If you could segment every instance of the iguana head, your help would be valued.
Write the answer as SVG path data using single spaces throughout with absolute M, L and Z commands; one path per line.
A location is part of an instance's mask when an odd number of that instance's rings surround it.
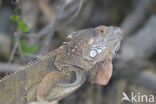
M 112 75 L 112 57 L 114 53 L 115 55 L 115 51 L 119 49 L 120 42 L 122 38 L 122 34 L 120 29 L 119 28 L 110 26 L 111 27 L 102 26 L 98 26 L 100 27 L 95 28 L 93 33 L 88 40 L 87 46 L 84 50 L 83 58 L 84 56 L 86 61 L 86 63 L 85 64 L 91 67 L 90 68 L 92 69 L 86 68 L 86 70 L 89 70 L 89 74 L 88 80 L 92 83 L 102 85 L 107 85 Z M 86 52 L 88 53 L 85 53 Z
M 121 30 L 117 27 L 109 26 L 110 27 L 103 26 L 99 26 L 95 28 L 84 29 L 76 32 L 74 32 L 67 37 L 72 39 L 71 40 L 68 45 L 67 52 L 68 50 L 67 55 L 75 61 L 73 61 L 69 63 L 74 63 L 74 65 L 78 65 L 76 64 L 80 63 L 79 67 L 80 66 L 86 66 L 88 67 L 84 67 L 88 69 L 93 67 L 95 64 L 104 60 L 109 56 L 107 55 L 112 55 L 114 54 L 116 50 L 118 50 L 122 37 L 121 33 L 122 34 Z M 81 62 L 78 62 L 79 61 Z
M 95 28 L 84 29 L 76 32 L 74 32 L 67 37 L 72 39 L 71 40 L 67 46 L 66 54 L 67 58 L 67 64 L 73 65 L 83 69 L 89 72 L 89 78 L 90 82 L 102 85 L 106 85 L 108 82 L 112 74 L 112 57 L 115 52 L 115 51 L 119 49 L 120 42 L 123 36 L 121 31 L 120 28 L 111 26 L 108 27 L 104 26 L 99 26 Z
M 93 63 L 91 64 L 96 64 L 98 62 L 105 60 L 105 58 L 109 56 L 111 54 L 112 56 L 115 52 L 115 51 L 119 49 L 120 42 L 122 38 L 122 33 L 120 29 L 121 28 L 110 26 L 108 27 L 104 26 L 100 26 L 94 29 L 88 30 L 88 32 L 86 32 L 84 40 L 85 40 L 85 43 L 82 44 L 86 44 L 82 47 L 84 47 L 82 51 L 82 54 L 86 61 L 91 62 Z

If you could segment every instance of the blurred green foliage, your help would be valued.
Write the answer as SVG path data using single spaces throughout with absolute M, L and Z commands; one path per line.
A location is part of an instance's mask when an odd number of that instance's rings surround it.
M 12 15 L 11 17 L 10 15 L 10 19 L 14 22 L 18 22 L 16 21 L 20 20 L 20 17 L 16 15 Z
M 23 32 L 28 32 L 29 30 L 29 28 L 27 24 L 22 20 L 21 19 L 18 15 L 13 15 L 9 17 L 11 18 L 10 19 L 17 24 L 17 27 Z
M 39 50 L 39 46 L 35 44 L 31 45 L 33 44 L 27 43 L 29 42 L 24 39 L 23 38 L 20 42 L 21 48 L 24 54 L 31 54 L 37 52 Z

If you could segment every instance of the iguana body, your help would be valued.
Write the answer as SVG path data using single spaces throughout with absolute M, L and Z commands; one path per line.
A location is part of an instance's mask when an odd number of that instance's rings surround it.
M 37 101 L 40 102 L 50 103 L 55 102 L 60 100 L 74 91 L 82 85 L 86 80 L 88 70 L 93 70 L 96 72 L 95 66 L 99 63 L 103 61 L 108 59 L 108 56 L 112 57 L 113 52 L 115 51 L 117 46 L 118 46 L 121 39 L 121 32 L 119 28 L 100 26 L 96 28 L 94 28 L 81 30 L 68 36 L 72 39 L 71 40 L 56 50 L 29 64 L 22 68 L 17 72 L 4 78 L 0 82 L 0 104 L 25 104 Z M 99 77 L 95 74 L 89 76 L 93 83 L 100 83 Z

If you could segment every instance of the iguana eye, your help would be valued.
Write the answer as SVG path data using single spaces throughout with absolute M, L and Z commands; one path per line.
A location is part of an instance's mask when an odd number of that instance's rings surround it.
M 92 58 L 96 57 L 98 53 L 97 50 L 93 49 L 91 49 L 90 52 L 90 57 Z

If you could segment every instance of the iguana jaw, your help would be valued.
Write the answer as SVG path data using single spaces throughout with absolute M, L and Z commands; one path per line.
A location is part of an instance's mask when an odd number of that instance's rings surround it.
M 114 27 L 110 26 L 109 29 L 109 34 L 108 32 L 109 36 L 107 41 L 108 43 L 108 47 L 112 48 L 113 49 L 109 51 L 113 54 L 115 54 L 116 51 L 119 50 L 120 46 L 120 43 L 122 39 L 123 38 L 121 29 L 117 27 Z M 108 53 L 109 53 L 109 52 L 108 51 Z

